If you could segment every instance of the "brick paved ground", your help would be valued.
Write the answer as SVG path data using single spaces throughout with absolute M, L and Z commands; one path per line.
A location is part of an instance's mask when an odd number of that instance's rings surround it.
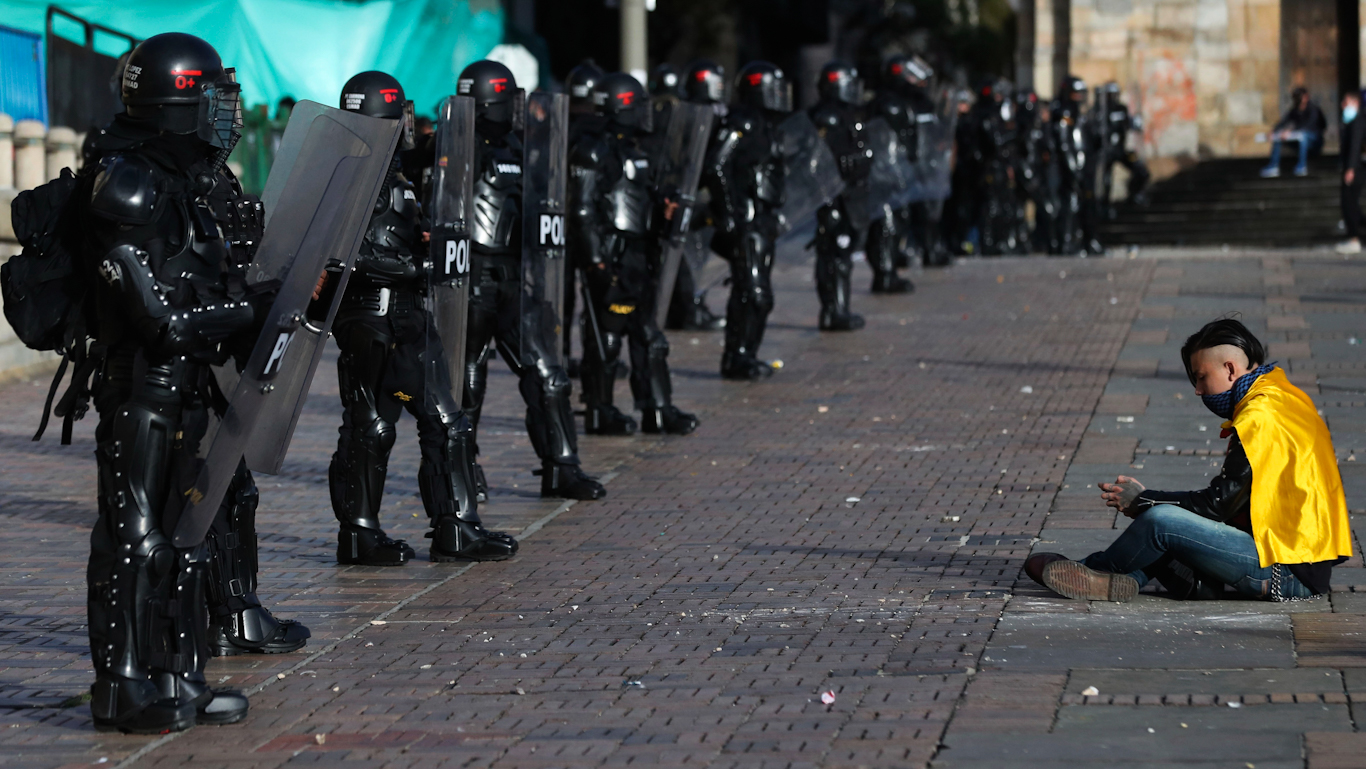
M 464 568 L 420 562 L 392 570 L 336 567 L 324 477 L 338 419 L 334 375 L 320 376 L 284 476 L 262 478 L 262 596 L 282 614 L 307 621 L 315 637 L 300 654 L 213 662 L 210 679 L 255 691 L 246 723 L 153 739 L 94 733 L 79 695 L 91 678 L 84 637 L 83 564 L 93 508 L 92 424 L 82 424 L 75 446 L 28 442 L 45 382 L 0 387 L 0 512 L 8 531 L 0 567 L 0 750 L 5 766 L 135 765 L 545 766 L 1158 766 L 1361 767 L 1366 738 L 1356 732 L 1354 696 L 1366 697 L 1366 572 L 1358 559 L 1336 572 L 1332 601 L 1277 606 L 1243 601 L 1191 604 L 1146 594 L 1123 606 L 1057 600 L 1019 577 L 1032 547 L 1081 555 L 1110 540 L 1123 524 L 1096 502 L 1095 482 L 1124 470 L 1158 487 L 1194 487 L 1219 464 L 1216 422 L 1190 393 L 1175 353 L 1182 338 L 1206 319 L 1234 309 L 1272 344 L 1272 353 L 1319 402 L 1334 431 L 1352 509 L 1366 508 L 1366 355 L 1356 340 L 1366 335 L 1366 269 L 1321 253 L 974 261 L 922 277 L 914 297 L 855 297 L 870 327 L 853 335 L 817 334 L 809 266 L 785 266 L 777 272 L 778 303 L 765 351 L 787 362 L 779 377 L 757 385 L 724 383 L 715 375 L 720 335 L 672 333 L 677 400 L 704 419 L 698 434 L 684 438 L 582 439 L 587 464 L 609 481 L 607 500 L 571 505 L 540 501 L 512 377 L 497 368 L 483 446 L 493 491 L 486 518 L 526 538 L 517 560 Z M 384 515 L 391 532 L 424 546 L 412 422 L 402 425 Z

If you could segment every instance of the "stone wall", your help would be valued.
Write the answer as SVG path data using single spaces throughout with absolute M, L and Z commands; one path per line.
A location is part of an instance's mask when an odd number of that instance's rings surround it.
M 1092 85 L 1114 79 L 1122 86 L 1126 102 L 1145 118 L 1141 149 L 1158 176 L 1168 175 L 1184 165 L 1205 157 L 1262 155 L 1268 146 L 1256 139 L 1276 120 L 1280 107 L 1280 0 L 1070 0 L 1069 68 Z M 1051 69 L 1053 0 L 1036 0 L 1036 18 L 1041 38 L 1034 55 L 1040 93 L 1053 91 L 1060 73 L 1044 81 L 1044 69 Z

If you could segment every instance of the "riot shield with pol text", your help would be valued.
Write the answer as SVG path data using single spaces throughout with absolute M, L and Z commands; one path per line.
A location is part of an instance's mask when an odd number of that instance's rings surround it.
M 782 233 L 799 230 L 814 221 L 813 217 L 819 208 L 833 200 L 845 188 L 837 160 L 805 111 L 792 112 L 779 126 L 778 131 L 781 138 L 785 165 L 784 189 L 785 201 L 781 209 Z
M 681 102 L 672 109 L 664 140 L 668 156 L 669 169 L 667 182 L 677 196 L 677 205 L 663 250 L 655 304 L 656 323 L 660 328 L 664 326 L 686 245 L 684 240 L 690 231 L 697 201 L 697 190 L 703 167 L 715 111 L 708 105 Z
M 469 226 L 472 210 L 472 190 L 475 156 L 475 102 L 471 97 L 451 96 L 441 102 L 435 132 L 435 164 L 433 168 L 427 211 L 431 220 L 429 284 L 427 302 L 435 333 L 428 335 L 429 350 L 425 360 L 427 397 L 432 398 L 443 390 L 449 390 L 456 405 L 462 402 L 470 272 L 470 247 Z
M 185 493 L 185 506 L 173 537 L 176 547 L 192 547 L 201 542 L 244 455 L 249 469 L 270 472 L 278 470 L 321 353 L 337 304 L 328 307 L 324 317 L 309 316 L 309 307 L 321 274 L 330 260 L 342 262 L 342 282 L 353 264 L 374 203 L 384 181 L 401 130 L 400 121 L 377 119 L 304 101 L 296 105 L 278 151 L 263 196 L 267 220 L 264 235 L 247 275 L 249 285 L 278 285 L 278 291 L 261 332 L 231 394 L 226 412 L 203 442 L 202 463 L 194 483 Z M 344 287 L 335 288 L 338 300 Z
M 521 300 L 521 355 L 524 365 L 564 366 L 561 340 L 566 262 L 568 99 L 567 95 L 536 92 L 527 96 L 524 131 L 523 166 L 523 241 Z

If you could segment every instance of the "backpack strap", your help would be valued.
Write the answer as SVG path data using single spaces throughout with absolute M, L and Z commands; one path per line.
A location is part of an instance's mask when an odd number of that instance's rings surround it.
M 44 433 L 48 424 L 55 396 L 69 364 L 70 352 L 62 356 L 58 369 L 51 383 L 47 394 L 39 427 L 31 441 L 39 441 Z M 64 426 L 64 438 L 66 435 L 66 431 Z M 63 442 L 69 443 L 69 440 Z

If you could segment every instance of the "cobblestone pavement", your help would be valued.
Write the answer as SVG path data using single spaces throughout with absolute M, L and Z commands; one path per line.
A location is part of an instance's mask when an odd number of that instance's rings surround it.
M 300 654 L 213 661 L 210 680 L 254 692 L 245 723 L 156 738 L 96 734 L 79 696 L 91 678 L 84 633 L 83 573 L 94 483 L 90 421 L 80 424 L 74 446 L 29 442 L 46 381 L 0 386 L 0 514 L 8 530 L 0 567 L 0 754 L 6 767 L 129 766 L 493 766 L 902 767 L 1099 766 L 1358 767 L 1366 760 L 1366 737 L 1356 732 L 1355 699 L 1366 694 L 1366 574 L 1358 558 L 1336 571 L 1332 600 L 1276 605 L 1244 601 L 1178 603 L 1148 592 L 1125 606 L 1058 600 L 1020 577 L 1020 566 L 1034 547 L 1082 555 L 1110 541 L 1124 524 L 1099 504 L 1094 484 L 1123 470 L 1156 487 L 1197 487 L 1221 462 L 1216 421 L 1191 394 L 1176 353 L 1182 338 L 1211 317 L 1237 310 L 1330 420 L 1353 512 L 1366 508 L 1366 323 L 1366 268 L 1314 251 L 1219 255 L 1171 252 L 1151 258 L 976 260 L 922 276 L 912 297 L 854 297 L 870 326 L 857 334 L 818 334 L 809 265 L 788 264 L 777 272 L 778 305 L 764 350 L 787 363 L 775 379 L 750 386 L 718 379 L 719 334 L 671 333 L 677 402 L 701 415 L 703 426 L 689 438 L 581 439 L 587 466 L 609 482 L 606 500 L 569 505 L 540 500 L 513 378 L 496 365 L 482 445 L 493 491 L 485 518 L 525 539 L 518 559 L 463 568 L 420 561 L 392 570 L 337 566 L 324 476 L 339 420 L 334 372 L 321 373 L 283 476 L 261 478 L 262 597 L 282 615 L 303 619 L 315 633 Z M 402 424 L 383 515 L 390 532 L 425 547 L 412 422 Z

